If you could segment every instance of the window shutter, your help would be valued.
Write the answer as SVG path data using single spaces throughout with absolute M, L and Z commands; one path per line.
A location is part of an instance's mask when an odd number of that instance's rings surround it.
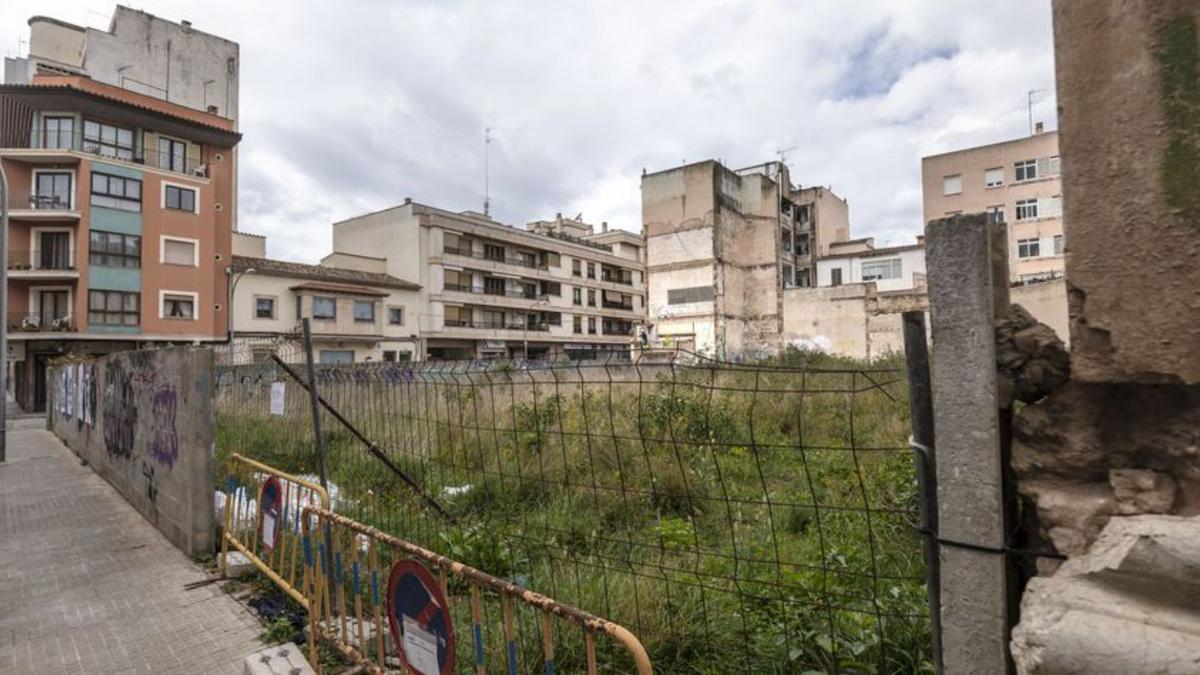
M 1061 197 L 1049 197 L 1045 198 L 1039 198 L 1038 203 L 1038 213 L 1039 217 L 1060 217 L 1062 212 Z
M 164 251 L 163 258 L 165 263 L 191 266 L 195 266 L 195 243 L 172 240 L 163 240 Z
M 1051 175 L 1049 157 L 1044 157 L 1036 159 L 1037 169 L 1037 176 L 1039 177 Z

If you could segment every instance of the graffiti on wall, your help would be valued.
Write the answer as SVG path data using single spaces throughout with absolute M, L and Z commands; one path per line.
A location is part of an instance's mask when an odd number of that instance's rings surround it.
M 172 468 L 179 454 L 176 424 L 177 396 L 174 388 L 169 385 L 163 385 L 154 392 L 151 401 L 151 429 L 152 437 L 149 447 L 149 455 L 160 464 Z
M 135 392 L 134 372 L 118 358 L 109 364 L 105 385 L 102 415 L 105 449 L 110 457 L 128 459 L 132 454 L 138 414 Z

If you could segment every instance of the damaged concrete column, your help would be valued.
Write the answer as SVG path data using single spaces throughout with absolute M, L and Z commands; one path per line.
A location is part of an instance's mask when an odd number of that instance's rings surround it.
M 939 532 L 941 539 L 998 551 L 1006 545 L 1006 520 L 1004 510 L 1004 472 L 1001 443 L 1000 404 L 993 326 L 997 303 L 1004 302 L 1004 295 L 997 296 L 993 282 L 992 241 L 994 233 L 983 213 L 930 221 L 926 228 L 928 281 L 933 345 L 932 370 Z M 941 610 L 945 673 L 1004 673 L 1008 668 L 1008 588 L 1006 559 L 1000 554 L 945 544 L 940 549 L 941 571 Z

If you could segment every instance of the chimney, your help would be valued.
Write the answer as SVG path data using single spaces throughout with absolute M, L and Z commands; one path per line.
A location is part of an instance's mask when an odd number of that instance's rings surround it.
M 1035 125 L 1035 134 L 1042 134 L 1044 131 L 1044 123 L 1039 121 Z
M 216 115 L 218 112 L 218 106 L 214 105 L 210 105 L 206 108 L 208 113 Z
M 607 221 L 602 221 L 601 225 L 601 229 L 602 233 L 607 233 L 608 231 L 608 225 Z
M 180 22 L 184 32 L 190 32 L 192 28 L 192 22 L 189 20 L 183 20 Z

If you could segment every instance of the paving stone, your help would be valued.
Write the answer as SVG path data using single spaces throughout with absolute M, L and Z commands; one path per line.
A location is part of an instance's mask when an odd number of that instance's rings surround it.
M 242 673 L 244 656 L 261 648 L 259 623 L 247 609 L 212 585 L 186 590 L 184 584 L 205 579 L 205 573 L 163 538 L 148 521 L 123 500 L 121 496 L 43 428 L 9 428 L 6 463 L 0 464 L 0 579 L 0 673 Z

